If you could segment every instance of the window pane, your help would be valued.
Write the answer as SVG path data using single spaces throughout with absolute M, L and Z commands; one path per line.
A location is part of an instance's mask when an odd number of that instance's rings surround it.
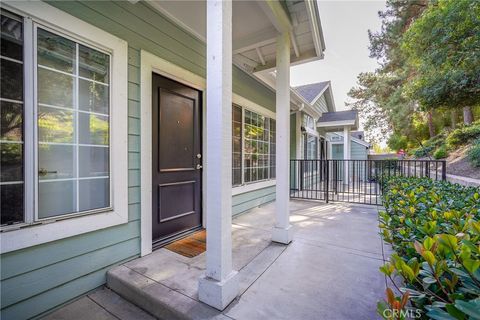
M 23 64 L 3 59 L 0 59 L 1 68 L 1 83 L 0 81 L 1 89 L 1 97 L 13 100 L 23 101 Z
M 17 141 L 23 141 L 23 105 L 18 103 L 13 103 L 5 101 L 0 101 L 0 114 L 1 118 L 0 127 L 0 140 Z
M 38 28 L 37 66 L 38 74 L 37 80 L 38 96 L 38 151 L 39 182 L 38 186 L 39 218 L 45 218 L 110 206 L 109 163 L 109 88 L 110 56 L 99 51 L 47 31 Z M 104 178 L 86 179 L 89 177 L 108 177 Z
M 79 70 L 80 76 L 97 81 L 104 83 L 109 83 L 109 56 L 96 50 L 86 47 L 82 45 L 79 45 Z
M 38 81 L 37 85 L 38 89 L 38 103 L 67 108 L 72 108 L 74 104 L 73 97 L 73 83 L 74 85 L 73 77 L 71 76 L 48 70 L 42 68 L 38 68 Z
M 38 50 L 37 59 L 39 65 L 46 66 L 51 68 L 73 74 L 75 66 L 75 52 L 76 50 L 74 42 L 65 38 L 42 29 L 38 28 L 37 31 L 37 46 Z
M 0 224 L 10 224 L 23 221 L 24 203 L 23 198 L 24 192 L 23 187 L 23 183 L 18 184 L 14 184 L 0 185 L 0 205 L 1 219 Z
M 38 138 L 39 142 L 69 143 L 74 143 L 74 120 L 72 111 L 65 110 L 40 106 L 38 109 Z
M 76 180 L 68 180 L 70 181 L 48 182 L 39 182 L 38 199 L 38 212 L 39 218 L 47 218 L 64 214 L 72 213 L 76 211 Z
M 11 58 L 16 60 L 23 61 L 23 23 L 21 22 L 21 18 L 15 19 L 12 18 L 13 14 L 9 16 L 1 14 L 1 55 L 7 57 Z
M 85 180 L 80 180 L 80 190 L 79 197 L 80 211 L 84 211 L 89 210 L 107 207 L 109 207 L 110 196 L 109 195 L 109 179 L 89 179 Z
M 108 114 L 109 112 L 108 108 L 109 104 L 109 87 L 104 85 L 89 81 L 81 79 L 79 81 L 79 109 L 81 110 L 93 112 L 97 113 Z
M 109 141 L 109 118 L 105 116 L 101 116 L 90 114 L 83 113 L 79 113 L 79 142 L 82 144 L 108 145 Z
M 23 23 L 21 18 L 2 9 L 1 20 L 1 55 L 6 58 L 0 58 L 1 71 L 0 76 L 0 189 L 0 224 L 10 224 L 24 221 L 24 170 L 23 119 L 24 115 L 23 106 L 24 95 L 23 80 Z M 6 101 L 2 99 L 14 100 L 18 102 Z
M 103 147 L 91 147 L 79 146 L 79 171 L 80 177 L 108 176 L 109 176 L 109 148 Z
M 23 181 L 23 144 L 17 143 L 0 143 L 0 182 Z
M 40 180 L 55 179 L 66 179 L 75 177 L 75 147 L 73 146 L 42 144 L 39 147 L 38 157 L 39 165 L 39 170 L 38 174 Z

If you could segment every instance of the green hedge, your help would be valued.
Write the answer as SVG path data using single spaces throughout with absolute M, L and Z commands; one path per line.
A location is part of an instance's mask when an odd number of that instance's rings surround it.
M 390 288 L 387 293 L 388 301 L 379 303 L 379 313 L 386 308 L 403 307 L 408 298 L 414 307 L 421 309 L 423 318 L 442 319 L 480 319 L 480 188 L 466 187 L 455 184 L 423 178 L 414 178 L 394 177 L 385 182 L 383 196 L 385 211 L 380 212 L 380 226 L 383 239 L 392 245 L 394 251 L 390 260 L 379 269 L 391 279 L 396 275 L 401 275 L 406 288 L 395 288 L 401 297 L 395 297 Z

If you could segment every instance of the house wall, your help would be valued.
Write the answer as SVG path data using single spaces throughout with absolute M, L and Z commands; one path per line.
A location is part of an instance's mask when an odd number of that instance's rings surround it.
M 366 160 L 368 157 L 368 149 L 364 146 L 352 140 L 351 141 L 351 159 L 356 160 Z M 336 144 L 332 144 L 332 159 L 336 159 L 340 160 L 343 159 L 343 143 L 338 143 Z
M 140 50 L 144 49 L 160 57 L 199 75 L 205 76 L 205 45 L 200 41 L 178 27 L 143 2 L 136 3 L 112 1 L 47 1 L 52 5 L 129 42 L 128 67 L 128 149 L 129 223 L 8 253 L 1 256 L 1 319 L 25 319 L 44 313 L 105 283 L 105 273 L 112 266 L 139 256 L 140 252 L 140 83 Z M 275 96 L 273 92 L 234 66 L 233 71 L 233 91 L 250 100 L 271 110 L 275 110 Z M 274 187 L 270 187 L 233 197 L 233 212 L 238 213 L 274 199 Z
M 314 107 L 315 109 L 320 110 L 318 111 L 322 113 L 324 112 L 328 112 L 328 109 L 326 100 L 324 95 L 323 95 L 315 102 Z

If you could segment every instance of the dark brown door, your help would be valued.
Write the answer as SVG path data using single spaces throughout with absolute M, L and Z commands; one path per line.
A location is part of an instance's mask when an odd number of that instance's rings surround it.
M 152 173 L 152 233 L 154 243 L 163 242 L 185 232 L 200 227 L 202 222 L 201 215 L 202 154 L 201 145 L 202 138 L 201 133 L 201 92 L 174 81 L 153 73 L 152 112 L 152 130 L 153 134 L 152 159 L 153 168 Z

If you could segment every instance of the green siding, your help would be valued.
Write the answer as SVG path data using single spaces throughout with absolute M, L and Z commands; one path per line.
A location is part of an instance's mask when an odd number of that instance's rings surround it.
M 351 141 L 351 159 L 354 160 L 366 160 L 368 156 L 368 151 L 365 146 L 362 145 L 354 141 Z M 341 144 L 332 144 L 332 159 L 343 159 L 343 143 Z
M 351 158 L 357 160 L 366 160 L 368 157 L 368 150 L 365 146 L 353 141 L 352 140 L 351 153 Z
M 295 113 L 290 116 L 290 159 L 296 159 L 296 119 L 297 113 Z
M 232 211 L 233 215 L 235 215 L 246 211 L 258 206 L 275 200 L 275 186 L 272 186 L 261 189 L 233 196 L 232 201 Z
M 144 2 L 132 3 L 125 1 L 47 1 L 52 5 L 127 41 L 129 45 L 128 62 L 128 183 L 129 223 L 8 253 L 1 256 L 1 319 L 23 319 L 40 315 L 89 291 L 105 283 L 105 274 L 110 267 L 139 256 L 140 252 L 140 67 L 140 50 L 145 50 L 201 76 L 205 76 L 205 44 L 178 27 Z M 238 94 L 273 111 L 275 107 L 275 93 L 235 66 L 233 66 L 233 91 Z M 233 213 L 237 214 L 274 199 L 275 188 L 271 187 L 233 197 Z
M 326 100 L 324 95 L 323 95 L 315 102 L 314 107 L 315 109 L 322 113 L 327 112 L 328 112 L 328 108 Z

